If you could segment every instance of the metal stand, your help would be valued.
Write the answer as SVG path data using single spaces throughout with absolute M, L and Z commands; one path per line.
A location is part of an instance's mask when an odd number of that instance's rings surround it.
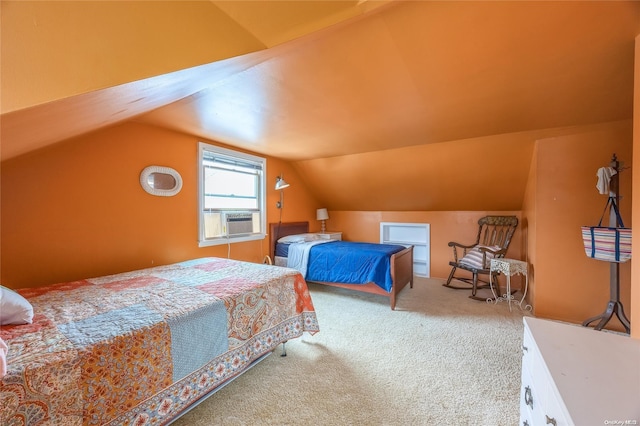
M 619 296 L 619 263 L 610 262 L 610 300 L 605 311 L 599 315 L 586 320 L 581 324 L 586 327 L 591 323 L 597 320 L 601 321 L 593 328 L 599 332 L 609 321 L 615 314 L 625 329 L 630 335 L 630 321 L 626 316 Z M 614 152 L 610 166 L 614 168 L 617 172 L 611 179 L 610 190 L 616 194 L 616 205 L 619 205 L 619 181 L 620 165 Z M 609 222 L 611 227 L 617 227 L 618 223 L 617 216 L 611 207 L 610 209 L 610 218 Z
M 491 259 L 490 264 L 490 285 L 493 296 L 493 299 L 489 298 L 486 299 L 488 303 L 496 303 L 503 301 L 508 302 L 509 310 L 512 311 L 511 304 L 512 302 L 518 306 L 521 310 L 532 310 L 532 306 L 525 303 L 525 299 L 528 288 L 528 262 L 512 259 L 502 258 L 500 259 Z M 511 276 L 518 274 L 525 275 L 525 285 L 521 301 L 517 300 L 513 295 L 511 288 Z M 494 272 L 503 273 L 506 277 L 506 292 L 501 296 L 499 296 L 500 290 L 499 285 L 496 278 L 496 286 L 498 293 L 494 290 L 493 280 Z
M 581 324 L 585 327 L 597 320 L 601 321 L 593 328 L 599 332 L 609 321 L 615 313 L 621 323 L 625 329 L 627 333 L 630 333 L 630 322 L 626 316 L 621 302 L 619 296 L 619 263 L 611 263 L 610 282 L 610 300 L 605 311 L 599 315 L 586 320 Z

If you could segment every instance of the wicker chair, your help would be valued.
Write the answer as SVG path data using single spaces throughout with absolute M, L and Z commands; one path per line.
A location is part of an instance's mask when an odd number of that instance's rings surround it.
M 456 289 L 471 289 L 472 293 L 469 297 L 476 300 L 487 300 L 476 296 L 478 288 L 487 288 L 489 284 L 487 278 L 480 280 L 479 276 L 490 276 L 490 259 L 495 258 L 504 258 L 518 223 L 517 216 L 486 216 L 479 219 L 478 223 L 479 227 L 475 242 L 469 245 L 465 245 L 455 242 L 449 242 L 448 246 L 452 247 L 454 260 L 448 263 L 453 267 L 444 286 Z M 457 268 L 471 273 L 471 277 L 465 276 L 455 276 Z M 452 284 L 453 278 L 462 282 L 462 286 Z M 497 279 L 497 273 L 494 271 L 494 279 Z

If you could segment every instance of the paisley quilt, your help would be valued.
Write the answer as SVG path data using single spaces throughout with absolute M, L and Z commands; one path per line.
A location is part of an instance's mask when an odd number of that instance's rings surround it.
M 1 327 L 0 336 L 8 345 L 7 374 L 0 382 L 0 424 L 4 426 L 34 425 L 150 425 L 165 424 L 174 419 L 200 398 L 245 370 L 253 362 L 283 342 L 301 336 L 305 331 L 313 334 L 319 330 L 314 308 L 305 281 L 299 272 L 292 269 L 217 258 L 204 258 L 174 264 L 114 275 L 18 291 L 34 306 L 34 320 L 32 324 Z

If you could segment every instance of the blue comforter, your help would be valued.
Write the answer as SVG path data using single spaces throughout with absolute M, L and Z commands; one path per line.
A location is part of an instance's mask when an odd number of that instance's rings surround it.
M 373 282 L 388 292 L 390 292 L 392 285 L 390 262 L 391 255 L 405 249 L 404 245 L 396 245 L 343 241 L 333 241 L 328 243 L 313 246 L 309 254 L 306 278 L 309 281 L 328 282 L 354 284 L 362 284 Z

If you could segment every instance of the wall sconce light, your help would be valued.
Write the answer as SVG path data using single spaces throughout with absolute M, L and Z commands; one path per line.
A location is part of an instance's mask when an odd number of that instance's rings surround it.
M 291 186 L 283 179 L 282 175 L 281 175 L 276 178 L 276 180 L 275 189 L 279 191 L 280 191 L 280 201 L 276 202 L 276 206 L 280 210 L 283 206 L 283 190 L 288 187 Z
M 326 228 L 325 227 L 325 220 L 329 219 L 329 217 L 328 212 L 326 208 L 320 208 L 322 209 L 317 209 L 317 220 L 321 220 L 321 233 L 325 233 Z
M 276 178 L 276 182 L 275 187 L 276 190 L 281 190 L 290 186 L 283 178 L 282 175 Z

